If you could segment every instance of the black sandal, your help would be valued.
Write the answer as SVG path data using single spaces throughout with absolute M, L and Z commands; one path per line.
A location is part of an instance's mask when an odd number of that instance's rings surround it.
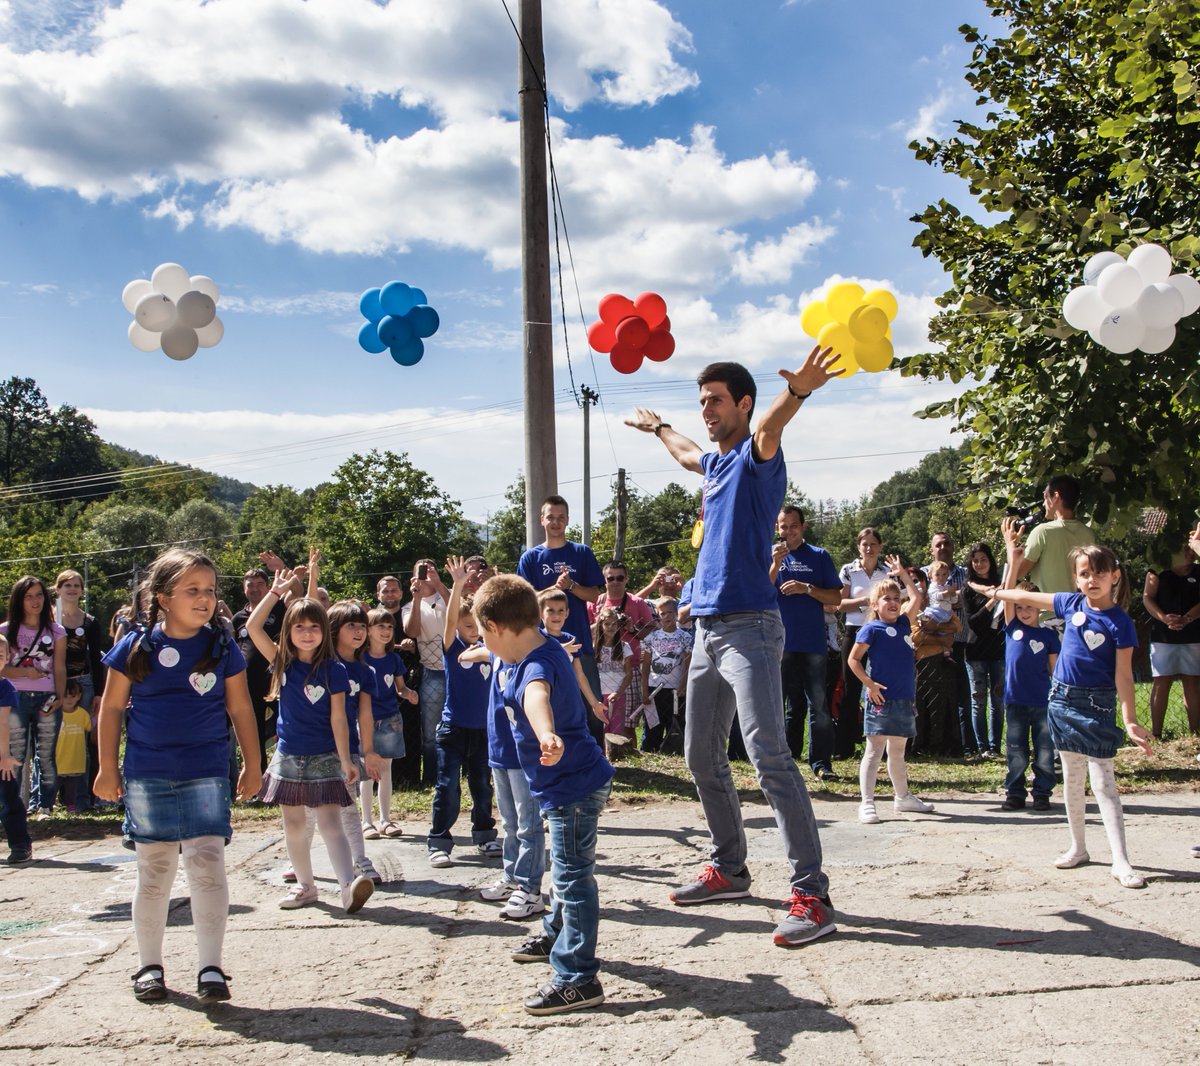
M 202 1002 L 227 1001 L 232 997 L 227 984 L 232 979 L 218 967 L 210 966 L 201 970 L 198 975 L 197 988 L 198 999 Z
M 143 967 L 132 976 L 135 999 L 141 1002 L 160 1002 L 167 999 L 168 993 L 165 983 L 165 972 L 162 964 L 150 964 Z

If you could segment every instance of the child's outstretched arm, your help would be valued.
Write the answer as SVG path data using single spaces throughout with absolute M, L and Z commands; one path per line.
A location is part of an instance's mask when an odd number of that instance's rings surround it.
M 443 648 L 448 649 L 457 637 L 457 628 L 461 610 L 462 592 L 466 578 L 466 571 L 463 556 L 449 556 L 446 561 L 446 566 L 453 582 L 447 604 L 443 632 Z
M 907 569 L 903 566 L 899 555 L 891 555 L 885 560 L 890 573 L 900 580 L 908 596 L 904 611 L 911 625 L 915 625 L 921 609 L 920 602 L 920 595 Z
M 316 599 L 319 586 L 319 566 L 321 559 L 321 551 L 315 547 L 310 547 L 309 552 L 308 575 L 306 597 L 312 599 Z
M 257 729 L 248 688 L 246 672 L 225 678 L 225 704 L 241 754 L 243 766 L 237 782 L 237 796 L 245 801 L 257 796 L 262 784 L 262 774 Z
M 491 661 L 491 654 L 483 644 L 470 646 L 458 655 L 458 662 L 462 664 L 485 663 Z
M 126 674 L 110 668 L 103 695 L 98 723 L 98 735 L 97 742 L 100 766 L 93 788 L 94 794 L 102 800 L 116 802 L 123 793 L 119 765 L 120 738 L 132 684 Z
M 284 594 L 290 586 L 293 578 L 293 572 L 283 567 L 274 573 L 272 586 L 250 615 L 246 624 L 247 633 L 257 650 L 271 663 L 275 661 L 278 651 L 278 645 L 266 632 L 264 627 L 266 619 L 270 614 L 273 606 L 269 601 L 272 597 L 282 603 Z
M 1019 589 L 1010 589 L 981 585 L 970 581 L 969 586 L 977 592 L 990 598 L 1007 604 L 1009 603 L 1036 607 L 1040 610 L 1053 611 L 1054 607 L 1054 595 L 1049 593 L 1031 592 Z
M 1150 733 L 1137 720 L 1135 700 L 1135 690 L 1132 669 L 1132 647 L 1116 648 L 1116 665 L 1115 684 L 1126 733 L 1146 755 L 1151 753 Z
M 522 707 L 530 725 L 538 739 L 541 749 L 541 765 L 554 765 L 561 759 L 564 752 L 563 742 L 554 731 L 553 711 L 550 700 L 550 688 L 547 682 L 540 680 L 533 680 L 525 688 Z
M 1027 568 L 1023 565 L 1025 561 L 1024 550 L 1015 521 L 1005 519 L 1002 525 L 1006 546 L 1006 560 L 1007 564 L 1001 588 L 1015 589 L 1023 573 Z M 1008 602 L 1004 602 L 1004 617 L 1006 625 L 1012 622 L 1015 617 L 1015 604 Z

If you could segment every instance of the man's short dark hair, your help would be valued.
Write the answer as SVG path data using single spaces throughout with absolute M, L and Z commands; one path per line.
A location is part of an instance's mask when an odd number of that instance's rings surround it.
M 753 377 L 745 367 L 735 362 L 718 362 L 707 365 L 697 377 L 697 385 L 701 387 L 712 382 L 718 382 L 726 384 L 731 397 L 736 405 L 744 396 L 749 396 L 751 400 L 749 415 L 753 415 L 757 393 L 757 389 Z
M 272 580 L 267 570 L 262 567 L 249 569 L 245 574 L 243 580 L 248 580 L 255 577 L 260 578 L 269 585 L 272 585 Z
M 539 509 L 539 513 L 544 510 L 547 506 L 563 506 L 569 512 L 569 506 L 566 499 L 560 495 L 553 494 L 546 497 L 542 502 Z
M 805 513 L 800 507 L 792 504 L 785 504 L 780 509 L 780 514 L 794 514 L 798 520 L 802 525 L 806 520 Z
M 486 569 L 488 565 L 484 556 L 480 555 L 473 555 L 466 558 L 463 563 L 464 567 L 468 567 L 474 565 L 481 569 Z
M 625 573 L 628 572 L 626 565 L 620 560 L 614 558 L 609 560 L 603 565 L 602 570 L 613 569 L 618 569 Z
M 1064 507 L 1073 512 L 1077 509 L 1081 496 L 1081 483 L 1071 475 L 1058 475 L 1048 480 L 1047 491 L 1050 496 L 1058 495 Z

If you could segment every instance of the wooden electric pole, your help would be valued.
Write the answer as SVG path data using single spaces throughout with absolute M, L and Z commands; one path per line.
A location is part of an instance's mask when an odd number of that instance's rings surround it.
M 520 87 L 519 91 L 523 330 L 524 348 L 525 457 L 527 546 L 539 544 L 544 538 L 539 521 L 541 500 L 557 491 L 556 431 L 555 426 L 547 177 L 545 73 L 541 0 L 520 0 L 519 41 Z
M 615 538 L 613 558 L 624 563 L 626 530 L 627 524 L 628 494 L 626 484 L 626 472 L 624 468 L 619 468 L 617 474 L 615 526 Z

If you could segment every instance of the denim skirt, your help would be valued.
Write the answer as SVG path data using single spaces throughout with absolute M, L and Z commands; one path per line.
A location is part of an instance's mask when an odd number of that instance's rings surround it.
M 1059 751 L 1084 755 L 1090 758 L 1111 759 L 1125 742 L 1125 732 L 1116 722 L 1116 689 L 1111 687 L 1093 688 L 1073 686 L 1054 680 L 1051 685 L 1048 704 L 1048 721 L 1054 746 Z
M 385 718 L 374 720 L 374 747 L 376 754 L 385 759 L 399 759 L 405 757 L 406 751 L 404 739 L 404 725 L 402 713 L 396 713 Z
M 263 777 L 263 782 L 259 797 L 264 803 L 297 806 L 317 807 L 329 805 L 351 806 L 353 802 L 343 776 L 340 761 L 335 752 L 312 755 L 291 755 L 280 752 L 277 746 L 274 752 L 269 766 Z
M 1150 658 L 1153 677 L 1194 676 L 1200 675 L 1200 644 L 1170 644 L 1162 642 L 1152 642 L 1150 648 Z
M 186 780 L 154 778 L 134 778 L 124 782 L 124 835 L 136 843 L 178 842 L 204 836 L 219 836 L 227 842 L 231 839 L 230 805 L 231 799 L 228 777 L 211 777 Z
M 916 736 L 916 718 L 914 701 L 902 699 L 886 700 L 880 707 L 866 700 L 864 712 L 864 735 L 911 737 Z

